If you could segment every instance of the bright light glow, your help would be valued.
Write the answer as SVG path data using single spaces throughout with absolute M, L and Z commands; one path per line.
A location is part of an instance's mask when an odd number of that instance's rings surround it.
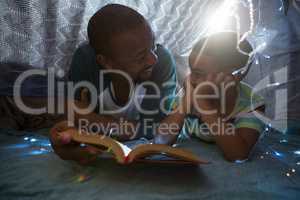
M 289 142 L 285 139 L 281 140 L 280 139 L 280 143 L 287 143 Z
M 267 87 L 277 87 L 281 85 L 279 82 L 275 82 L 277 83 L 267 84 Z
M 32 155 L 32 156 L 44 154 L 45 152 L 38 150 L 34 150 L 30 151 L 27 155 Z
M 300 155 L 300 150 L 296 151 L 295 150 L 294 154 L 299 155 Z
M 259 45 L 255 48 L 251 54 L 256 54 L 257 52 L 261 52 L 265 50 L 267 45 L 266 41 L 265 43 L 264 41 L 263 43 Z
M 283 155 L 283 154 L 276 151 L 274 151 L 274 154 L 279 157 L 282 157 Z
M 236 164 L 240 164 L 244 163 L 249 159 L 244 159 L 246 160 L 236 160 L 235 162 Z
M 81 142 L 80 147 L 85 148 L 83 147 L 87 147 L 87 145 L 83 143 L 82 144 Z
M 29 140 L 31 141 L 29 142 L 36 142 L 38 140 L 34 138 L 33 138 Z
M 227 24 L 228 26 L 229 21 L 229 17 L 234 16 L 236 12 L 238 1 L 236 0 L 225 0 L 224 2 L 214 14 L 209 18 L 207 26 L 208 28 L 208 34 L 211 34 L 219 32 L 224 31 L 224 30 Z

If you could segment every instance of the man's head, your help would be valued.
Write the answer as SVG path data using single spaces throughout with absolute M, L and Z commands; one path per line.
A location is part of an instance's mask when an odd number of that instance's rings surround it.
M 98 63 L 108 69 L 116 69 L 128 73 L 128 75 L 136 81 L 141 81 L 148 80 L 151 75 L 153 65 L 157 62 L 157 57 L 155 53 L 155 38 L 150 26 L 143 16 L 136 11 L 126 6 L 115 4 L 111 4 L 102 8 L 90 19 L 88 27 L 88 35 L 90 44 L 94 49 L 96 53 Z
M 238 51 L 237 46 L 237 40 L 238 42 L 237 34 L 233 32 L 222 32 L 211 35 L 200 40 L 193 48 L 192 52 L 189 57 L 189 61 L 191 69 L 203 74 L 204 76 L 210 73 L 218 73 L 223 72 L 226 74 L 230 74 L 235 71 L 241 68 L 245 67 L 249 60 L 249 56 L 245 55 Z M 252 50 L 250 43 L 244 40 L 239 45 L 240 49 L 249 54 Z

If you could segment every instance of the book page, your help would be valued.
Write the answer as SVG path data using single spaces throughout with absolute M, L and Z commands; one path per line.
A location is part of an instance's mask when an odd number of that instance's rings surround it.
M 127 157 L 132 150 L 127 146 L 117 141 L 115 141 L 122 149 L 124 153 L 124 156 Z

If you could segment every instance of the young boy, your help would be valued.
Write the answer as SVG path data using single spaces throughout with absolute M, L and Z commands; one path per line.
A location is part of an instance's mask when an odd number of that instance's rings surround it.
M 223 32 L 212 35 L 197 42 L 192 51 L 189 57 L 189 62 L 191 70 L 191 74 L 188 79 L 193 90 L 191 99 L 193 107 L 193 115 L 185 120 L 183 132 L 208 142 L 215 142 L 220 148 L 224 154 L 225 158 L 231 161 L 241 161 L 246 159 L 264 129 L 264 124 L 255 116 L 254 111 L 263 112 L 264 108 L 263 98 L 258 95 L 253 95 L 251 87 L 240 81 L 247 74 L 236 72 L 249 64 L 250 56 L 246 55 L 252 51 L 251 45 L 246 41 L 241 42 L 237 49 L 237 34 L 232 32 Z

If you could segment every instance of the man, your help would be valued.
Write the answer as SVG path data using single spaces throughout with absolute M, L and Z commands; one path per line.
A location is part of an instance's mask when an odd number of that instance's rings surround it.
M 175 65 L 173 57 L 163 46 L 155 44 L 155 37 L 150 26 L 143 16 L 134 10 L 125 6 L 114 4 L 110 4 L 99 10 L 90 20 L 88 26 L 88 30 L 89 44 L 84 44 L 79 47 L 74 55 L 69 76 L 71 81 L 75 83 L 87 81 L 97 88 L 97 94 L 89 92 L 90 99 L 96 96 L 99 97 L 98 108 L 95 113 L 84 114 L 76 113 L 75 118 L 76 124 L 81 127 L 82 120 L 89 124 L 94 123 L 100 124 L 103 127 L 110 127 L 109 133 L 113 133 L 116 138 L 120 140 L 127 140 L 139 137 L 144 137 L 151 138 L 157 133 L 163 134 L 178 133 L 183 125 L 184 119 L 189 109 L 184 97 L 175 111 L 171 113 L 170 103 L 176 92 L 176 76 Z M 93 161 L 101 151 L 91 146 L 82 147 L 78 144 L 71 141 L 71 137 L 66 130 L 59 135 L 51 135 L 51 139 L 54 150 L 61 158 L 69 160 L 75 160 L 84 164 Z M 105 74 L 102 78 L 98 73 L 110 70 L 116 73 Z M 137 101 L 133 101 L 131 93 L 132 89 L 137 97 Z M 111 125 L 118 125 L 118 131 L 114 132 Z M 119 112 L 111 112 L 114 114 L 107 114 L 103 111 L 113 111 L 119 109 Z M 125 124 L 132 128 L 124 130 L 123 125 Z M 67 129 L 66 125 L 62 125 L 62 130 Z M 131 79 L 133 83 L 133 88 L 130 82 L 126 79 Z M 101 134 L 108 134 L 103 132 L 101 129 Z M 81 103 L 84 98 L 85 94 L 81 99 Z M 79 101 L 80 95 L 77 96 Z M 80 101 L 76 103 L 81 104 Z

